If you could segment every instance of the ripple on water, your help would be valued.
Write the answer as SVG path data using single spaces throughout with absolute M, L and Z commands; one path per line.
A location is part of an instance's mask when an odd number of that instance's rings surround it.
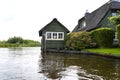
M 99 80 L 103 80 L 102 77 L 96 75 L 88 74 L 87 75 L 86 71 L 77 66 L 70 66 L 66 68 L 65 71 L 62 71 L 58 74 L 62 77 L 61 78 L 60 80 L 93 80 L 94 79 Z

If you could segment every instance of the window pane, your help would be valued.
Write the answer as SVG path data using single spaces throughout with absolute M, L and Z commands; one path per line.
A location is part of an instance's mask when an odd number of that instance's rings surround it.
M 57 33 L 53 33 L 53 39 L 57 39 Z
M 47 39 L 51 39 L 51 33 L 47 33 Z
M 63 37 L 63 33 L 58 33 L 58 39 L 63 39 L 64 35 Z
M 86 22 L 84 20 L 82 23 L 82 27 L 86 27 Z
M 113 17 L 118 15 L 116 14 L 118 13 L 113 12 L 112 15 Z
M 83 25 L 85 28 L 86 26 L 86 22 L 84 20 Z

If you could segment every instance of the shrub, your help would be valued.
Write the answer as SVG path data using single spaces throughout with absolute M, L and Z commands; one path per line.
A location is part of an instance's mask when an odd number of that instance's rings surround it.
M 80 50 L 85 48 L 92 47 L 94 45 L 95 45 L 92 41 L 91 36 L 90 38 L 89 32 L 76 32 L 72 33 L 69 33 L 66 38 L 66 43 L 65 47 L 68 49 L 76 50 Z
M 68 33 L 65 40 L 65 46 L 67 49 L 71 49 L 70 48 L 72 42 L 71 37 L 72 37 L 74 33 Z
M 91 32 L 92 39 L 97 43 L 99 47 L 112 47 L 113 46 L 114 32 L 111 28 L 101 28 L 97 29 Z
M 119 47 L 120 45 L 120 24 L 118 24 L 116 30 L 117 28 L 117 37 L 119 41 Z

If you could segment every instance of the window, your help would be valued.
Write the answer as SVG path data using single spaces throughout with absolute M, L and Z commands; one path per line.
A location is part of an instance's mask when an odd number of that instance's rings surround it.
M 58 33 L 58 39 L 62 39 L 64 37 L 63 34 L 64 33 Z
M 53 33 L 53 39 L 57 39 L 57 33 Z
M 51 33 L 48 32 L 47 35 L 47 39 L 51 39 Z
M 86 27 L 86 23 L 87 22 L 83 21 L 83 27 Z
M 46 40 L 64 40 L 64 33 L 62 32 L 46 32 Z
M 117 16 L 117 14 L 118 13 L 114 12 L 112 13 L 112 17 Z
M 84 21 L 83 20 L 81 24 L 81 28 L 87 27 L 86 26 L 86 22 Z

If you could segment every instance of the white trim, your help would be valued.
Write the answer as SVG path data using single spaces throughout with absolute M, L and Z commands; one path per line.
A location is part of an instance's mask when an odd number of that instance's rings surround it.
M 64 40 L 64 32 L 46 32 L 46 40 L 60 40 Z M 62 35 L 61 39 L 59 39 L 59 34 L 63 34 Z M 48 33 L 50 33 L 51 34 L 49 39 L 48 38 Z M 53 35 L 54 33 L 57 34 L 55 38 L 53 38 L 54 36 Z

